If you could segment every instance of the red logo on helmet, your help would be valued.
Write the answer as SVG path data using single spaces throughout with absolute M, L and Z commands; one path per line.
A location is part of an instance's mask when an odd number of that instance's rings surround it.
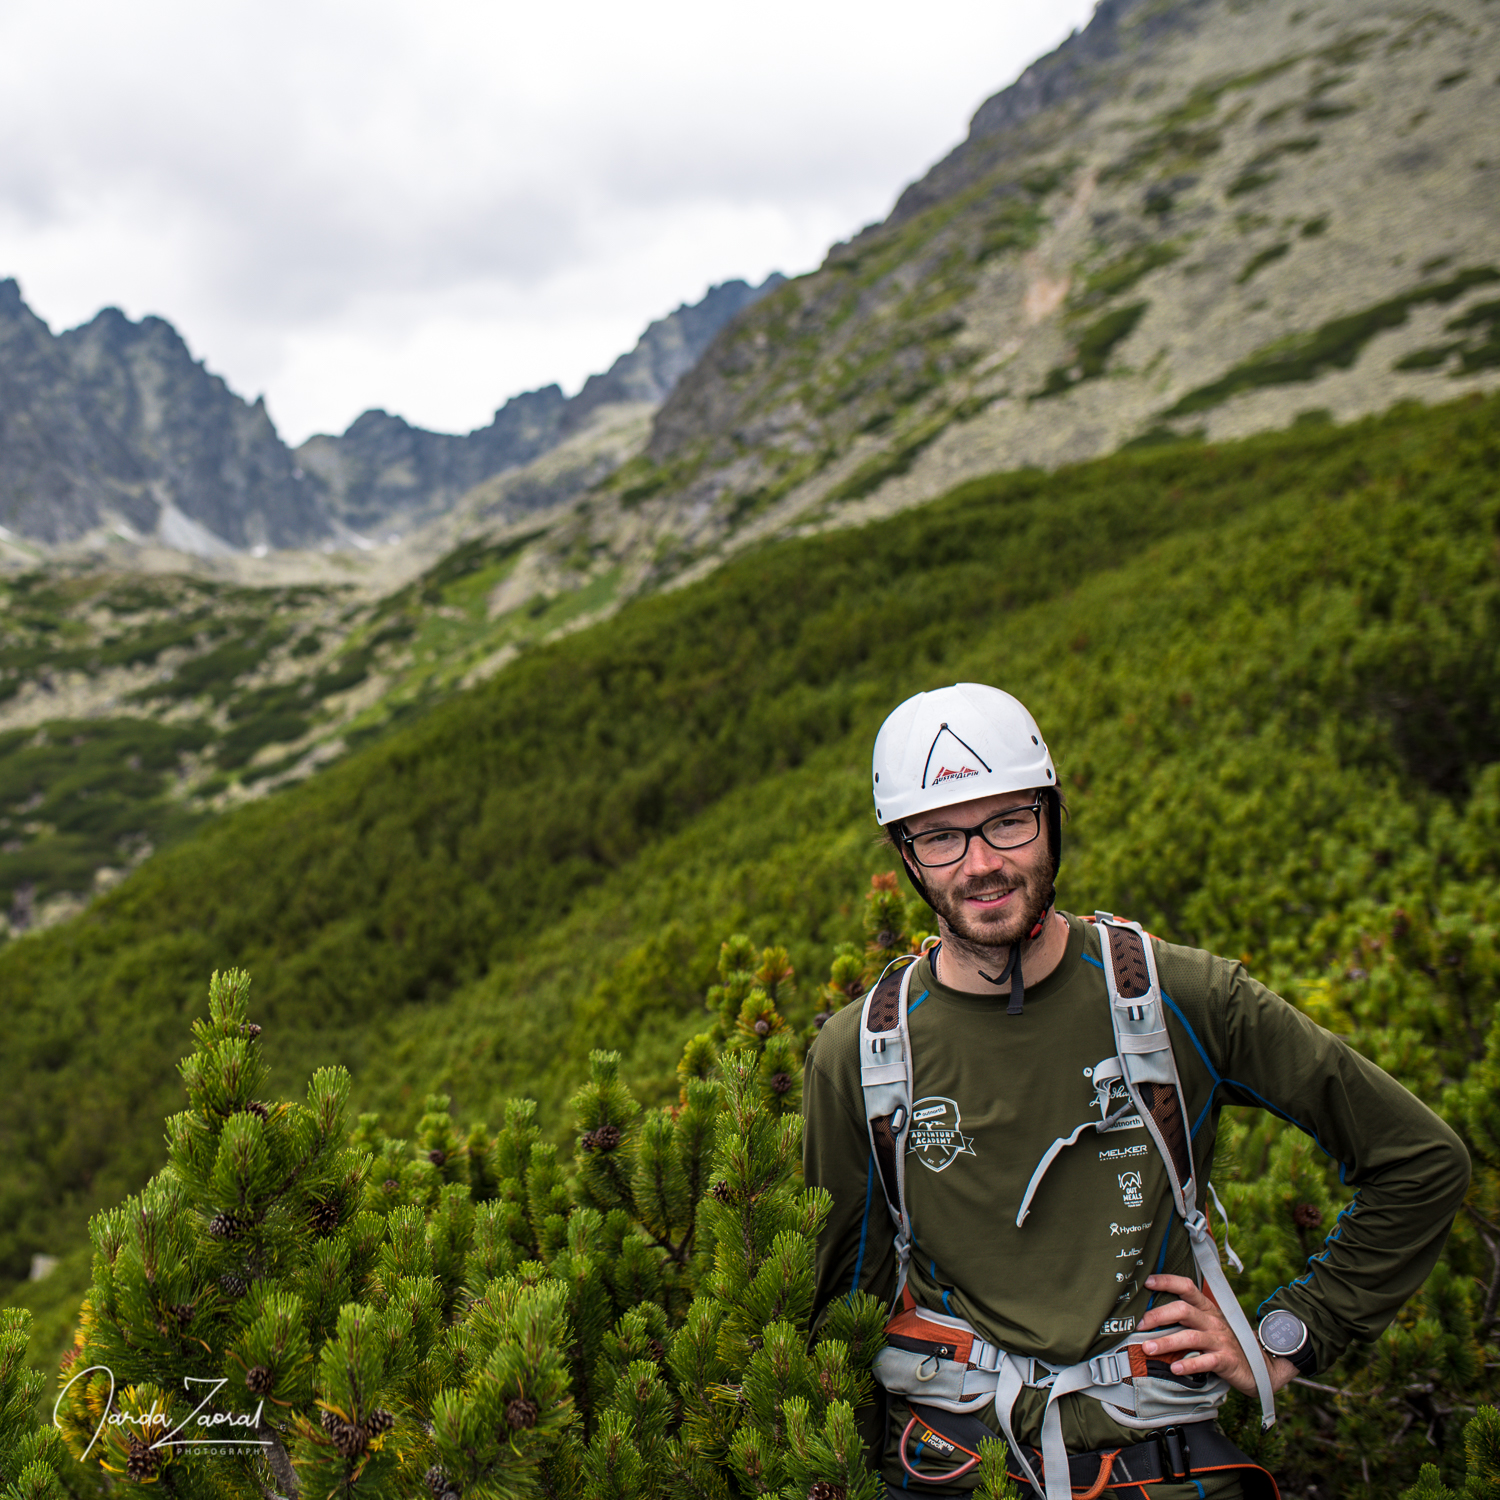
M 948 780 L 961 779 L 977 776 L 979 771 L 967 766 L 957 770 L 942 767 L 934 778 L 932 784 L 936 785 Z

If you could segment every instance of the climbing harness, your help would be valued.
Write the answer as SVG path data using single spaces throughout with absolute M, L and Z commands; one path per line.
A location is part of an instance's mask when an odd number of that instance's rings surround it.
M 908 998 L 915 961 L 889 968 L 864 1000 L 859 1039 L 862 1085 L 871 1147 L 895 1231 L 898 1312 L 873 1369 L 883 1388 L 916 1400 L 901 1446 L 901 1463 L 911 1478 L 939 1484 L 970 1471 L 977 1462 L 977 1428 L 956 1428 L 950 1417 L 977 1423 L 976 1412 L 992 1404 L 1019 1475 L 1047 1500 L 1069 1500 L 1075 1493 L 1057 1398 L 1075 1392 L 1099 1401 L 1119 1424 L 1154 1434 L 1155 1439 L 1098 1456 L 1097 1489 L 1145 1479 L 1152 1460 L 1136 1447 L 1203 1469 L 1233 1467 L 1262 1476 L 1211 1424 L 1229 1386 L 1217 1376 L 1173 1377 L 1168 1363 L 1147 1359 L 1140 1345 L 1172 1330 L 1135 1332 L 1100 1356 L 1065 1366 L 1015 1354 L 983 1340 L 967 1321 L 916 1307 L 907 1285 L 913 1231 L 907 1202 L 904 1136 L 910 1124 L 913 1080 Z M 1108 1130 L 1133 1111 L 1148 1130 L 1166 1167 L 1175 1210 L 1184 1223 L 1203 1284 L 1237 1338 L 1253 1371 L 1265 1429 L 1275 1422 L 1274 1396 L 1265 1356 L 1225 1277 L 1207 1218 L 1197 1205 L 1198 1188 L 1178 1076 L 1151 942 L 1140 925 L 1100 911 L 1094 919 L 1100 935 L 1116 1051 L 1091 1071 L 1099 1113 L 1047 1148 L 1033 1173 L 1015 1218 L 1021 1228 L 1049 1168 L 1086 1130 Z M 1047 1390 L 1039 1454 L 1016 1441 L 1011 1412 L 1024 1386 Z M 919 1475 L 906 1451 L 918 1427 L 931 1434 L 924 1447 L 963 1461 L 942 1476 Z M 1123 1084 L 1128 1101 L 1111 1115 L 1108 1103 L 1115 1083 Z M 1176 1467 L 1155 1478 L 1180 1477 Z M 1228 1452 L 1238 1465 L 1217 1462 Z

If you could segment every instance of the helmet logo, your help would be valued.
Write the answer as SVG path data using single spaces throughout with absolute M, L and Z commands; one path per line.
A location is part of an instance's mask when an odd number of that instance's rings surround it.
M 971 767 L 965 766 L 956 771 L 943 766 L 933 778 L 931 784 L 935 786 L 946 781 L 978 776 L 979 772 Z
M 976 751 L 951 730 L 945 721 L 933 739 L 924 768 L 922 785 L 924 789 L 946 780 L 980 775 L 978 771 L 960 762 L 962 770 L 954 771 L 941 764 L 937 775 L 928 780 L 932 760 L 940 741 L 946 734 L 956 746 L 960 746 L 972 756 L 988 771 L 992 769 Z

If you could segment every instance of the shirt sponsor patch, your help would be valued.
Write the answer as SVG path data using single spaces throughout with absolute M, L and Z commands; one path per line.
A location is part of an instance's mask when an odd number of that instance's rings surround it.
M 976 1156 L 971 1139 L 958 1128 L 962 1119 L 955 1100 L 939 1096 L 930 1096 L 915 1102 L 912 1108 L 911 1124 L 907 1132 L 907 1150 L 917 1155 L 922 1164 L 934 1172 L 942 1172 L 961 1155 Z
M 1149 1146 L 1143 1142 L 1128 1146 L 1107 1148 L 1098 1152 L 1098 1159 L 1102 1161 L 1117 1160 L 1141 1156 L 1148 1154 Z
M 1127 1334 L 1134 1330 L 1137 1320 L 1133 1317 L 1107 1319 L 1101 1326 L 1098 1336 L 1105 1336 L 1115 1334 Z

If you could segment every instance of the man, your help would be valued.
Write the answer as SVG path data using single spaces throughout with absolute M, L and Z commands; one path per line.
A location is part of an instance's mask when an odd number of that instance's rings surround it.
M 1121 925 L 1099 926 L 1053 909 L 1063 810 L 1055 767 L 1039 728 L 1020 702 L 994 688 L 965 683 L 908 699 L 889 716 L 875 741 L 875 808 L 914 886 L 936 913 L 940 943 L 824 1026 L 805 1070 L 805 1180 L 829 1190 L 835 1205 L 818 1249 L 817 1311 L 858 1287 L 890 1300 L 899 1308 L 877 1367 L 888 1403 L 882 1472 L 892 1491 L 958 1495 L 978 1482 L 972 1457 L 984 1432 L 1010 1431 L 1014 1473 L 1051 1499 L 1103 1483 L 1121 1500 L 1270 1495 L 1275 1489 L 1213 1426 L 1214 1409 L 1231 1386 L 1271 1408 L 1274 1389 L 1332 1363 L 1352 1339 L 1373 1339 L 1431 1271 L 1468 1184 L 1468 1157 L 1454 1133 L 1400 1085 L 1248 976 L 1241 964 L 1149 938 Z M 1305 1273 L 1247 1318 L 1234 1302 L 1204 1220 L 1219 1108 L 1254 1103 L 1291 1119 L 1339 1162 L 1356 1198 Z

